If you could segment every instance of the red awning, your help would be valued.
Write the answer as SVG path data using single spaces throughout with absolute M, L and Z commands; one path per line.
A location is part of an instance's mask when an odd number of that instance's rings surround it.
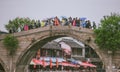
M 40 65 L 44 66 L 44 67 L 48 65 L 48 63 L 43 60 L 32 59 L 32 60 L 36 65 Z
M 62 62 L 58 65 L 66 66 L 75 67 L 79 67 L 81 66 L 77 65 L 67 62 Z
M 81 66 L 92 67 L 97 67 L 95 65 L 90 63 L 84 62 L 80 63 Z

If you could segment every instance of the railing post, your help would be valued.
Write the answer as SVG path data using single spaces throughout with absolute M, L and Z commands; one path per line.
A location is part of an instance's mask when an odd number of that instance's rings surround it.
M 52 36 L 52 25 L 50 25 L 50 36 Z
M 70 35 L 71 31 L 71 25 L 68 26 L 69 30 L 68 28 L 69 31 L 68 31 Z
M 112 51 L 108 51 L 109 57 L 108 59 L 109 63 L 107 67 L 107 71 L 105 72 L 112 72 L 113 71 L 112 68 Z

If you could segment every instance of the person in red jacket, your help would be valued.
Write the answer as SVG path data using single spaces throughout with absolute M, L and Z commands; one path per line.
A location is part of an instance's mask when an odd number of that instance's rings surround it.
M 54 18 L 54 25 L 56 26 L 60 25 L 60 22 L 57 16 Z

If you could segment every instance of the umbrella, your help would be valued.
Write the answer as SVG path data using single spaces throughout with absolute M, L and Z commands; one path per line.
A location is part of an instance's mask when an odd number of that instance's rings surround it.
M 62 42 L 58 43 L 62 46 L 61 47 L 65 52 L 66 53 L 69 55 L 71 54 L 71 47 L 67 44 L 64 42 Z
M 76 60 L 72 58 L 67 60 L 74 64 L 79 64 L 80 61 Z
M 32 59 L 32 60 L 35 64 L 42 65 L 42 61 L 36 59 Z
M 88 18 L 84 17 L 81 17 L 83 18 L 81 18 L 79 19 L 83 21 Z
M 79 64 L 82 66 L 88 67 L 86 66 L 91 67 L 96 67 L 96 66 L 90 63 L 86 62 L 83 62 Z
M 52 67 L 53 66 L 56 66 L 56 64 L 51 62 Z M 50 62 L 47 62 L 48 65 L 47 66 L 51 65 L 50 64 Z
M 43 60 L 45 59 L 42 60 L 32 59 L 31 64 L 38 65 L 42 65 L 44 67 L 48 65 L 48 63 Z
M 59 16 L 62 18 L 68 18 L 65 16 Z
M 31 60 L 30 65 L 36 65 L 35 61 L 34 63 L 33 61 L 34 60 Z
M 52 62 L 56 62 L 56 60 L 57 58 L 59 63 L 60 62 L 67 61 L 65 59 L 56 57 L 49 57 L 44 57 L 44 60 L 48 62 L 50 61 L 50 58 L 51 58 Z M 43 57 L 40 57 L 40 60 L 43 60 Z
M 63 62 L 58 65 L 66 66 L 75 67 L 77 67 L 77 65 L 67 62 Z

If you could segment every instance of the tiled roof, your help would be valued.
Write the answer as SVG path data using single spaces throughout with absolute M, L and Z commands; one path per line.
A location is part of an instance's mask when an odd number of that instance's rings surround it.
M 61 49 L 60 45 L 56 42 L 54 41 L 50 41 L 52 42 L 49 42 L 42 47 L 42 48 L 47 49 L 57 49 L 61 50 Z
M 77 43 L 72 40 L 68 39 L 64 39 L 62 40 L 61 41 L 61 42 L 65 42 L 67 44 L 71 47 L 74 48 L 84 48 Z
M 58 42 L 54 41 L 50 41 L 52 42 L 49 42 L 42 47 L 42 48 L 47 49 L 57 49 L 61 50 L 61 48 Z M 67 39 L 63 39 L 62 41 L 61 39 L 61 42 L 65 42 L 67 44 L 72 48 L 84 48 L 72 40 Z

